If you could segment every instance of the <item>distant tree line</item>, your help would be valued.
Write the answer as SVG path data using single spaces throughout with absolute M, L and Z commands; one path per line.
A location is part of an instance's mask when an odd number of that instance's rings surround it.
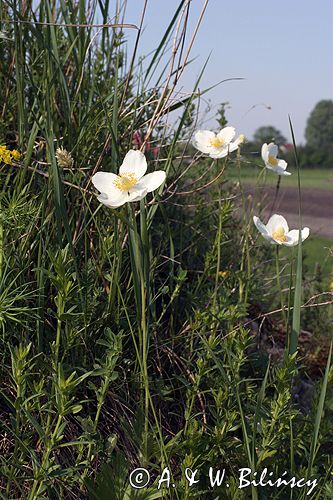
M 310 114 L 307 121 L 305 132 L 306 144 L 297 146 L 298 157 L 301 167 L 314 168 L 318 167 L 327 168 L 333 168 L 333 100 L 321 100 L 316 105 Z M 285 160 L 294 164 L 294 158 L 293 145 L 289 143 L 280 131 L 272 126 L 262 126 L 254 133 L 253 140 L 248 142 L 243 150 L 243 154 L 251 154 L 260 152 L 261 146 L 264 142 L 274 142 L 279 145 Z

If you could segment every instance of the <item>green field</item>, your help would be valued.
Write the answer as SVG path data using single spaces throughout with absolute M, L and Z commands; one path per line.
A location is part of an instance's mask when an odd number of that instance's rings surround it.
M 328 278 L 331 282 L 333 279 L 332 270 L 333 272 L 332 261 L 332 256 L 330 252 L 333 248 L 333 242 L 328 239 L 320 237 L 309 238 L 304 246 L 305 262 L 306 267 L 307 266 L 309 273 L 314 271 L 319 264 L 325 281 Z
M 332 256 L 330 250 L 333 246 L 333 241 L 327 238 L 317 236 L 313 236 L 304 243 L 304 262 L 307 275 L 309 276 L 314 274 L 320 264 L 321 271 L 324 282 L 333 282 L 333 276 Z M 242 184 L 247 184 L 254 185 L 257 183 L 261 185 L 276 187 L 278 177 L 273 173 L 258 164 L 254 164 L 250 165 L 242 165 L 240 170 L 236 167 L 230 166 L 227 171 L 227 178 L 233 181 L 241 180 Z M 308 169 L 301 169 L 301 187 L 306 188 L 329 189 L 333 189 L 333 170 L 323 169 Z M 294 169 L 290 169 L 293 175 L 282 177 L 281 182 L 282 186 L 297 188 L 297 173 Z M 283 248 L 281 251 L 281 256 L 289 256 L 290 249 Z
M 333 279 L 332 257 L 330 251 L 333 247 L 333 241 L 322 237 L 309 237 L 303 245 L 304 263 L 306 273 L 307 277 L 312 275 L 320 268 L 322 276 L 325 282 L 331 282 Z M 290 254 L 290 249 L 286 248 L 282 248 L 281 255 L 288 257 Z
M 325 281 L 332 281 L 333 277 L 332 272 L 333 271 L 330 250 L 333 246 L 333 241 L 327 238 L 317 236 L 313 236 L 308 239 L 304 245 L 305 266 L 308 275 L 312 275 L 320 264 L 322 274 Z M 306 188 L 329 189 L 333 189 L 333 170 L 323 169 L 305 169 L 301 170 L 301 187 Z M 268 170 L 253 164 L 252 166 L 246 166 L 242 165 L 240 170 L 241 180 L 242 184 L 254 185 L 257 183 L 261 185 L 271 186 L 275 187 L 277 182 L 278 177 L 273 173 Z M 293 187 L 297 188 L 297 173 L 295 169 L 290 168 L 292 175 L 281 178 L 281 185 L 285 187 Z M 227 178 L 233 181 L 239 181 L 239 171 L 237 167 L 229 167 L 227 173 Z M 289 249 L 282 249 L 281 255 L 289 256 Z
M 305 188 L 310 188 L 333 189 L 333 170 L 315 168 L 317 169 L 301 169 L 301 186 Z M 254 184 L 258 183 L 267 185 L 268 186 L 275 186 L 278 178 L 277 175 L 261 166 L 259 166 L 260 162 L 259 163 L 246 166 L 242 165 L 240 171 L 242 183 L 249 184 Z M 281 180 L 281 185 L 288 187 L 297 187 L 297 173 L 295 168 L 287 168 L 293 174 L 289 176 L 284 176 Z M 231 180 L 239 180 L 239 169 L 233 166 L 228 168 L 227 173 L 227 178 Z

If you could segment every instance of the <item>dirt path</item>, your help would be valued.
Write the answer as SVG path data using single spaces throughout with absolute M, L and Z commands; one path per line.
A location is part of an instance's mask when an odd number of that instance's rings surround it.
M 333 241 L 333 190 L 324 190 L 316 188 L 302 188 L 302 219 L 303 227 L 308 225 L 312 234 L 332 239 Z M 273 213 L 277 213 L 283 215 L 287 220 L 290 228 L 296 228 L 298 225 L 298 193 L 297 189 L 289 187 L 281 187 L 274 207 Z M 275 188 L 266 187 L 257 189 L 256 195 L 257 200 L 261 200 L 263 206 L 265 207 L 263 221 L 265 224 L 271 211 L 275 195 Z M 246 185 L 244 193 L 254 195 L 254 188 Z

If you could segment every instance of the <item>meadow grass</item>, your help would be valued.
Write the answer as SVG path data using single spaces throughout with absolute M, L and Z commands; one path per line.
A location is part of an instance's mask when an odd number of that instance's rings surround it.
M 314 168 L 302 168 L 301 170 L 302 188 L 315 188 L 329 190 L 333 190 L 333 173 L 330 169 Z M 257 181 L 257 177 L 264 168 L 260 158 L 257 164 L 253 163 L 252 166 L 244 164 L 241 169 L 241 179 L 244 184 L 255 185 Z M 283 186 L 288 187 L 297 188 L 297 174 L 294 168 L 292 166 L 287 168 L 294 175 L 283 177 Z M 265 186 L 276 187 L 276 177 L 272 172 L 267 172 L 265 179 Z M 229 180 L 238 180 L 238 173 L 231 170 L 227 172 Z
M 319 479 L 312 498 L 333 498 L 330 377 L 331 348 L 319 363 L 314 377 L 309 366 L 304 367 L 296 349 L 302 326 L 302 258 L 287 274 L 283 254 L 276 262 L 272 246 L 263 244 L 248 213 L 242 185 L 225 189 L 224 182 L 231 172 L 244 172 L 240 151 L 209 163 L 188 147 L 198 126 L 198 108 L 205 64 L 189 92 L 183 95 L 181 77 L 190 64 L 191 49 L 208 3 L 204 2 L 190 34 L 191 1 L 180 0 L 158 46 L 143 60 L 137 54 L 148 1 L 142 5 L 140 26 L 126 25 L 126 2 L 46 1 L 28 2 L 1 1 L 0 76 L 1 136 L 0 252 L 1 456 L 0 496 L 5 499 L 34 499 L 199 498 L 307 498 L 307 489 L 269 488 L 254 485 L 239 490 L 239 468 L 249 467 L 254 472 L 267 468 L 276 479 L 288 470 L 288 477 Z M 140 200 L 111 209 L 97 199 L 93 181 L 96 171 L 116 174 L 130 148 L 146 153 L 149 173 L 163 169 L 167 180 Z M 318 288 L 312 286 L 306 321 L 323 325 L 325 339 L 331 335 L 330 296 L 326 308 L 316 305 Z M 144 466 L 151 474 L 146 488 L 136 491 L 130 483 L 130 472 Z M 211 485 L 208 468 L 226 469 L 228 483 Z M 170 488 L 156 488 L 163 468 L 170 470 Z M 128 53 L 126 32 L 129 28 L 137 33 L 133 53 Z M 282 327 L 276 298 L 284 295 L 286 322 Z M 198 470 L 199 483 L 191 487 L 185 472 Z M 313 389 L 310 402 L 304 400 L 301 388 L 307 384 Z M 235 188 L 242 205 L 241 217 L 233 204 Z M 288 337 L 297 332 L 292 352 L 288 353 Z M 296 266 L 298 276 L 294 295 Z
M 314 237 L 308 240 L 306 246 L 304 249 L 305 258 L 304 259 L 304 263 L 308 273 L 314 275 L 319 269 L 322 274 L 324 280 L 328 283 L 332 282 L 333 275 L 332 258 L 331 252 L 333 245 L 333 241 L 326 238 L 318 237 Z

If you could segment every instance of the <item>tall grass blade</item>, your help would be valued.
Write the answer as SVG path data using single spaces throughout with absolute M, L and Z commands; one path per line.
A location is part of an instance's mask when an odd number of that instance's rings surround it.
M 298 188 L 299 210 L 299 237 L 297 259 L 296 278 L 294 298 L 293 317 L 289 348 L 289 353 L 292 357 L 297 350 L 298 346 L 298 339 L 300 331 L 301 309 L 302 285 L 302 247 L 301 232 L 302 228 L 301 205 L 301 194 L 300 171 L 300 167 L 298 159 L 296 143 L 292 123 L 289 115 L 289 123 L 291 131 L 294 150 L 295 163 L 296 163 L 298 179 Z
M 255 411 L 253 424 L 252 447 L 252 464 L 255 464 L 256 460 L 255 461 L 256 454 L 255 449 L 256 451 L 256 436 L 258 427 L 259 419 L 260 412 L 265 395 L 266 388 L 268 376 L 270 368 L 270 360 L 269 360 L 264 378 L 257 398 L 256 410 Z
M 322 384 L 321 391 L 316 414 L 315 421 L 314 430 L 312 438 L 308 467 L 307 474 L 308 478 L 310 477 L 315 458 L 317 452 L 318 440 L 319 433 L 321 421 L 323 414 L 325 400 L 327 389 L 330 371 L 332 352 L 333 342 L 333 338 L 330 344 L 330 348 L 326 365 L 325 372 Z

